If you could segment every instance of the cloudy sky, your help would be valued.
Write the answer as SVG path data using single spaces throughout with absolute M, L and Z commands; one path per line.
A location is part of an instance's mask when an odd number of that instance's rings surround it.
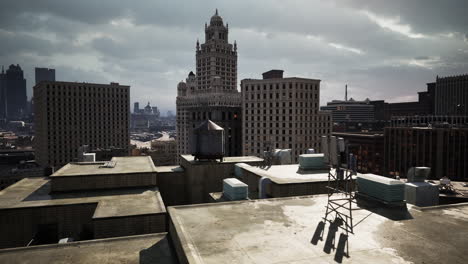
M 195 45 L 197 38 L 204 39 L 204 26 L 217 8 L 230 29 L 230 41 L 238 40 L 238 79 L 261 77 L 261 73 L 273 68 L 285 70 L 285 75 L 318 78 L 322 80 L 321 105 L 332 99 L 344 98 L 344 85 L 348 83 L 350 96 L 356 99 L 384 99 L 388 101 L 408 101 L 416 99 L 416 92 L 425 90 L 427 82 L 435 81 L 436 75 L 442 76 L 468 73 L 468 0 L 372 0 L 322 0 L 235 0 L 220 1 L 208 0 L 192 1 L 164 0 L 79 0 L 16 0 L 3 2 L 0 11 L 0 65 L 19 64 L 24 69 L 27 80 L 29 98 L 34 80 L 34 66 L 56 68 L 57 80 L 107 83 L 113 81 L 131 85 L 131 101 L 149 102 L 165 111 L 175 109 L 176 86 L 195 66 Z

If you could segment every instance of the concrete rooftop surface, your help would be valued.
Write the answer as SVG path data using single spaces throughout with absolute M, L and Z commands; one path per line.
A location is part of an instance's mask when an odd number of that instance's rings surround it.
M 299 164 L 281 165 L 274 165 L 267 167 L 259 167 L 253 166 L 246 164 L 239 164 L 239 166 L 261 177 L 266 177 L 270 179 L 274 182 L 278 184 L 306 183 L 317 182 L 328 182 L 328 170 L 309 170 L 305 171 L 299 169 Z M 330 170 L 334 173 L 334 168 Z
M 104 239 L 87 241 L 73 242 L 65 244 L 59 244 L 28 247 L 0 250 L 0 263 L 32 263 L 36 264 L 75 263 L 93 264 L 96 263 L 113 263 L 150 264 L 154 263 L 163 264 L 173 264 L 178 263 L 168 241 L 166 233 L 160 233 L 158 234 L 153 234 Z
M 353 208 L 354 234 L 350 234 L 347 240 L 349 248 L 349 256 L 345 255 L 346 233 L 340 228 L 327 222 L 323 222 L 328 195 L 309 196 L 194 205 L 169 207 L 169 212 L 173 227 L 170 228 L 171 237 L 178 237 L 182 249 L 179 255 L 182 259 L 186 258 L 191 263 L 342 263 L 468 263 L 468 204 L 462 204 L 421 209 L 417 207 L 410 207 L 406 209 L 388 209 L 381 206 L 361 207 L 355 204 Z
M 149 173 L 157 171 L 155 167 L 150 156 L 132 156 L 128 157 L 113 157 L 111 161 L 116 161 L 115 167 L 111 168 L 106 168 L 102 167 L 105 163 L 104 161 L 90 162 L 75 162 L 69 163 L 50 176 L 51 177 L 75 176 L 90 175 L 117 174 L 140 173 Z
M 49 206 L 54 205 L 65 205 L 91 203 L 97 203 L 97 207 L 93 218 L 115 217 L 134 215 L 141 215 L 167 212 L 166 211 L 157 187 L 147 188 L 134 188 L 110 190 L 72 192 L 68 193 L 56 193 L 50 194 L 50 180 L 46 178 L 33 177 L 35 178 L 26 178 L 18 182 L 6 189 L 0 191 L 0 209 Z

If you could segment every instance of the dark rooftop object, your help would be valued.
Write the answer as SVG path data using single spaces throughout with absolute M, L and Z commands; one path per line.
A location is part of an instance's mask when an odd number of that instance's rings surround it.
M 263 79 L 270 79 L 279 78 L 283 78 L 283 72 L 285 71 L 281 70 L 274 69 L 269 71 L 268 71 L 262 74 L 263 75 Z
M 190 71 L 189 76 L 194 76 L 196 75 L 192 72 L 194 71 Z
M 224 129 L 213 122 L 209 120 L 207 120 L 194 129 L 193 134 L 191 138 L 191 149 L 192 154 L 195 158 L 195 160 L 199 160 L 203 159 L 208 160 L 219 159 L 223 159 L 225 150 L 224 149 Z

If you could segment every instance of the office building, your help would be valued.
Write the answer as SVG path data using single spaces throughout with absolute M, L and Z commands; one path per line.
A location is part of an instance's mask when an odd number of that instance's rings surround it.
M 392 176 L 399 176 L 406 177 L 406 174 L 411 167 L 431 167 L 431 179 L 439 179 L 445 176 L 449 177 L 451 180 L 464 181 L 468 180 L 468 121 L 467 117 L 453 116 L 428 116 L 424 117 L 411 117 L 401 118 L 392 121 L 391 126 L 385 128 L 384 133 L 385 155 L 384 166 L 386 174 Z
M 340 137 L 344 139 L 345 143 L 348 153 L 355 155 L 356 159 L 356 168 L 357 172 L 364 173 L 370 173 L 379 175 L 383 175 L 384 171 L 383 169 L 384 155 L 384 137 L 383 133 L 353 133 L 333 132 L 333 136 Z
M 43 81 L 34 87 L 35 109 L 35 127 L 36 138 L 35 142 L 36 158 L 39 164 L 43 166 L 60 167 L 76 159 L 79 146 L 88 145 L 90 149 L 114 147 L 129 150 L 129 101 L 130 87 L 116 83 L 106 84 Z
M 19 65 L 12 65 L 5 71 L 2 66 L 2 71 L 0 74 L 0 118 L 10 120 L 21 120 L 27 113 L 27 104 L 26 85 L 26 81 L 24 78 L 23 71 Z
M 237 44 L 229 44 L 229 31 L 228 24 L 224 25 L 223 19 L 219 16 L 217 9 L 215 14 L 211 17 L 209 25 L 205 24 L 205 43 L 201 44 L 197 41 L 196 46 L 196 75 L 191 71 L 185 81 L 180 82 L 177 87 L 177 134 L 178 154 L 190 154 L 189 138 L 192 134 L 192 130 L 205 120 L 209 119 L 225 129 L 225 150 L 226 156 L 239 156 L 241 152 L 241 101 L 240 94 L 237 89 Z
M 36 66 L 35 71 L 35 84 L 37 84 L 41 82 L 42 81 L 55 81 L 55 69 L 43 68 L 37 68 Z
M 468 74 L 465 75 L 442 77 L 437 76 L 435 84 L 435 115 L 468 115 Z
M 344 122 L 361 121 L 374 121 L 374 106 L 370 104 L 370 100 L 368 99 L 361 101 L 357 101 L 352 98 L 348 100 L 334 100 L 327 103 L 327 106 L 322 106 L 320 110 L 332 111 L 332 116 L 333 122 L 338 123 Z
M 243 155 L 250 155 L 263 156 L 263 152 L 278 148 L 292 150 L 293 161 L 297 161 L 298 155 L 306 153 L 307 149 L 320 149 L 320 136 L 331 134 L 331 117 L 329 112 L 319 111 L 320 85 L 320 80 L 295 77 L 283 78 L 283 70 L 272 70 L 263 74 L 263 79 L 245 79 L 241 81 L 242 97 L 242 122 L 243 132 L 242 141 Z

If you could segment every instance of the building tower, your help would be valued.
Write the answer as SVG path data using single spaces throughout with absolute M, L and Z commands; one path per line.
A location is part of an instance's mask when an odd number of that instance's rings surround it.
M 20 120 L 26 115 L 27 109 L 26 81 L 24 77 L 23 71 L 19 65 L 15 65 L 11 64 L 5 72 L 2 66 L 2 71 L 0 75 L 0 118 L 10 120 Z
M 117 148 L 122 149 L 124 153 L 128 153 L 130 140 L 129 135 L 130 86 L 122 85 L 116 83 L 104 84 L 69 82 L 59 82 L 43 81 L 33 87 L 35 102 L 34 107 L 35 117 L 35 141 L 34 145 L 36 156 L 36 161 L 43 167 L 51 167 L 58 168 L 70 162 L 78 160 L 78 148 L 84 145 L 88 145 L 90 150 L 99 149 Z
M 283 77 L 283 70 L 271 70 L 262 74 L 264 79 L 245 79 L 241 80 L 242 98 L 242 147 L 244 156 L 251 155 L 263 157 L 265 151 L 271 151 L 275 149 L 290 149 L 292 154 L 293 162 L 298 162 L 298 156 L 306 153 L 310 148 L 320 152 L 320 136 L 330 136 L 332 129 L 332 121 L 330 112 L 319 110 L 320 100 L 320 84 L 321 80 L 297 77 Z
M 205 24 L 205 43 L 200 44 L 198 39 L 196 43 L 196 75 L 191 71 L 185 81 L 181 81 L 177 87 L 178 94 L 176 102 L 177 106 L 177 132 L 178 154 L 190 154 L 189 138 L 194 128 L 207 119 L 211 120 L 225 129 L 226 156 L 237 156 L 241 154 L 241 119 L 240 115 L 241 111 L 241 99 L 239 91 L 237 89 L 237 47 L 236 43 L 232 44 L 228 43 L 228 36 L 229 30 L 216 10 L 215 14 L 211 17 L 209 25 Z

